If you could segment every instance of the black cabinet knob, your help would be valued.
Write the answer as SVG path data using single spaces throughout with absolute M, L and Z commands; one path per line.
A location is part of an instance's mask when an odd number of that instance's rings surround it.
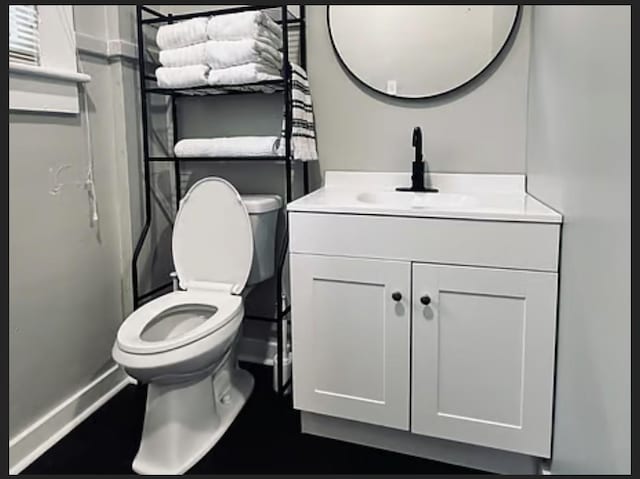
M 401 293 L 396 291 L 392 293 L 392 299 L 397 302 L 401 300 L 402 299 L 402 295 Z
M 425 295 L 421 297 L 420 300 L 421 303 L 426 306 L 430 304 L 431 302 L 431 298 L 427 295 Z

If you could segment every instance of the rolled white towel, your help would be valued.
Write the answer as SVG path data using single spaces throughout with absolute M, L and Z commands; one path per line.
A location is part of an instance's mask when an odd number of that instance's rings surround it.
M 210 18 L 207 26 L 207 32 L 209 39 L 216 40 L 226 40 L 255 39 L 273 43 L 276 48 L 282 47 L 282 28 L 268 15 L 261 11 L 254 12 L 241 12 L 234 14 L 218 16 L 214 16 Z
M 206 41 L 207 39 L 207 33 L 208 17 L 198 17 L 195 18 L 171 24 L 161 26 L 158 30 L 156 37 L 156 43 L 160 49 L 173 49 L 187 46 Z
M 190 65 L 181 67 L 158 67 L 155 72 L 158 86 L 162 88 L 186 88 L 207 85 L 208 81 L 208 75 L 210 68 L 208 65 Z
M 282 54 L 270 44 L 255 40 L 245 39 L 233 41 L 212 40 L 187 47 L 160 51 L 159 58 L 162 65 L 166 67 L 174 67 L 201 64 L 207 64 L 214 68 L 224 68 L 253 62 L 267 64 L 279 69 L 282 63 Z
M 260 82 L 263 81 L 281 79 L 280 71 L 270 65 L 266 65 L 259 63 L 246 63 L 248 64 L 239 65 L 222 69 L 210 69 L 208 76 L 208 84 L 213 86 L 218 85 L 235 85 Z
M 275 136 L 240 136 L 236 137 L 226 137 L 203 139 L 184 139 L 177 142 L 174 148 L 174 152 L 177 157 L 238 157 L 271 156 L 276 155 L 278 149 L 279 137 Z

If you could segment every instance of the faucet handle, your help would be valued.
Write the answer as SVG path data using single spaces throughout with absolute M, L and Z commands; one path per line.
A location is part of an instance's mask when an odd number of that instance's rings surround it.
M 413 130 L 412 137 L 412 146 L 416 147 L 419 140 L 421 143 L 422 135 L 421 129 L 419 126 L 415 126 Z

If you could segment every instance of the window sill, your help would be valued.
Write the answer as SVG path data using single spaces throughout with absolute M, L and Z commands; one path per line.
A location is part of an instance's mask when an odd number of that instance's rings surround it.
M 65 70 L 61 70 L 47 67 L 26 65 L 18 63 L 9 62 L 9 70 L 10 74 L 30 75 L 36 77 L 79 83 L 85 83 L 90 81 L 91 77 L 86 74 Z
M 92 80 L 89 75 L 68 70 L 9 63 L 9 110 L 14 111 L 75 114 L 79 113 L 78 85 Z

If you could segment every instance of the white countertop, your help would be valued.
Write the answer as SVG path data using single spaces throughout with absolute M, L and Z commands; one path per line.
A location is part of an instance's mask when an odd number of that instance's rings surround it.
M 426 217 L 502 221 L 561 223 L 563 216 L 526 193 L 524 175 L 469 174 L 442 174 L 434 173 L 429 175 L 432 186 L 439 189 L 439 193 L 395 192 L 396 186 L 410 186 L 410 173 L 352 172 L 330 171 L 325 173 L 325 186 L 287 205 L 288 211 L 297 212 L 365 214 L 372 215 Z

